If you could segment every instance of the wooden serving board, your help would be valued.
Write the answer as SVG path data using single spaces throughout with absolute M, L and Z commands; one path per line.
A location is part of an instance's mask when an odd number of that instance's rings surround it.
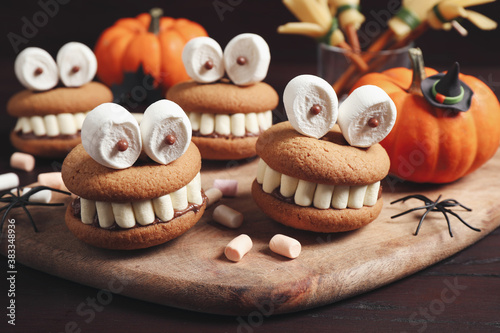
M 245 216 L 244 225 L 235 231 L 211 221 L 212 206 L 195 227 L 177 239 L 153 248 L 134 251 L 114 251 L 95 248 L 78 241 L 64 225 L 64 208 L 30 207 L 40 232 L 34 232 L 22 209 L 15 209 L 10 215 L 16 222 L 16 259 L 20 263 L 50 274 L 96 288 L 110 290 L 130 297 L 175 307 L 203 312 L 230 315 L 248 315 L 257 310 L 266 315 L 297 311 L 327 304 L 380 287 L 416 272 L 450 256 L 484 237 L 500 225 L 500 176 L 500 152 L 478 171 L 452 184 L 446 185 L 418 185 L 391 180 L 384 183 L 384 210 L 374 222 L 359 230 L 337 234 L 319 234 L 291 229 L 269 219 L 254 204 L 249 188 L 256 174 L 257 160 L 244 163 L 204 163 L 202 174 L 203 189 L 209 188 L 216 178 L 238 179 L 239 183 L 238 197 L 224 198 L 221 202 L 242 212 Z M 390 217 L 407 209 L 422 205 L 420 201 L 413 199 L 404 203 L 389 205 L 391 201 L 406 195 L 421 193 L 434 200 L 441 194 L 446 198 L 454 198 L 474 210 L 469 212 L 459 208 L 455 210 L 470 224 L 481 229 L 479 233 L 467 228 L 454 217 L 450 217 L 454 238 L 449 236 L 445 219 L 440 213 L 429 213 L 417 237 L 413 235 L 423 210 L 394 219 Z M 300 240 L 303 247 L 300 256 L 293 260 L 282 257 L 270 251 L 268 245 L 270 238 L 278 232 Z M 223 253 L 226 243 L 241 233 L 249 234 L 255 246 L 240 262 L 234 263 L 227 260 Z M 7 243 L 5 237 L 0 247 L 2 253 L 6 255 Z

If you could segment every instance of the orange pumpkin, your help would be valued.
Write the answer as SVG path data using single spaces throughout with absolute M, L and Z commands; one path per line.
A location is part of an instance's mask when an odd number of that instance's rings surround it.
M 145 73 L 155 78 L 156 83 L 166 89 L 179 82 L 185 81 L 189 79 L 182 62 L 182 51 L 185 45 L 190 39 L 201 36 L 207 36 L 205 29 L 198 23 L 182 18 L 176 19 L 169 17 L 162 17 L 163 11 L 158 8 L 153 8 L 150 13 L 143 13 L 134 18 L 121 18 L 112 26 L 106 29 L 100 36 L 95 47 L 95 54 L 98 61 L 98 67 L 97 74 L 100 80 L 109 86 L 122 83 L 124 72 L 136 72 L 141 64 Z
M 372 84 L 384 89 L 393 100 L 397 108 L 397 120 L 392 132 L 380 143 L 387 151 L 391 161 L 390 173 L 403 179 L 416 182 L 445 183 L 454 181 L 476 170 L 494 155 L 500 143 L 500 104 L 494 93 L 480 80 L 472 76 L 459 74 L 459 78 L 471 88 L 474 94 L 468 111 L 462 112 L 432 106 L 423 96 L 419 83 L 428 76 L 438 73 L 432 68 L 424 68 L 422 54 L 412 54 L 413 69 L 395 68 L 379 73 L 370 73 L 361 78 L 355 85 L 353 89 L 366 84 Z

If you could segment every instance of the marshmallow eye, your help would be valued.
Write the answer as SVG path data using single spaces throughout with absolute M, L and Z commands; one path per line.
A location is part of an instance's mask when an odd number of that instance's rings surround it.
M 142 144 L 140 130 L 138 123 L 132 114 L 120 105 L 112 103 L 105 103 L 100 105 L 88 113 L 82 125 L 81 133 L 83 149 L 98 163 L 104 166 L 115 169 L 124 169 L 132 166 L 140 156 L 142 148 Z
M 33 47 L 29 47 L 20 52 L 15 61 L 15 74 L 19 81 L 25 88 L 36 91 L 48 90 L 56 86 L 58 82 L 58 69 L 56 63 L 49 53 L 41 48 Z
M 325 135 L 335 124 L 338 116 L 338 101 L 336 93 L 330 84 L 323 79 L 319 77 L 311 75 L 299 75 L 290 81 L 285 88 L 283 95 L 283 101 L 287 116 L 292 126 L 301 134 L 319 139 Z
M 260 36 L 252 33 L 245 33 L 236 36 L 229 42 L 224 50 L 224 65 L 228 76 L 233 83 L 244 86 L 253 84 L 261 81 L 266 77 L 270 62 L 270 52 L 269 47 L 265 40 Z
M 97 60 L 92 50 L 87 46 L 78 42 L 69 42 L 62 47 L 58 52 L 56 59 L 60 78 L 63 84 L 68 87 L 79 87 L 91 81 L 95 76 L 97 69 Z
M 145 110 L 143 118 L 140 125 L 144 152 L 153 160 L 161 164 L 168 164 L 174 161 L 184 154 L 190 143 L 192 135 L 192 129 L 189 119 L 181 107 L 175 103 L 169 100 L 163 99 L 152 104 Z
M 224 76 L 223 52 L 219 44 L 213 39 L 209 37 L 196 37 L 198 38 L 191 39 L 185 46 L 182 53 L 182 59 L 187 73 L 194 81 L 201 83 L 209 83 L 217 81 Z
M 373 85 L 364 85 L 354 90 L 340 106 L 338 122 L 343 135 L 348 143 L 353 146 L 365 148 L 369 147 L 383 140 L 391 131 L 395 123 L 397 115 L 396 107 L 393 101 L 383 89 Z

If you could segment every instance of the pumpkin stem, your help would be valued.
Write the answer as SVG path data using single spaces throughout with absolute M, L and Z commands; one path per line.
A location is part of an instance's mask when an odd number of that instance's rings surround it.
M 422 52 L 420 48 L 411 48 L 409 51 L 409 56 L 411 61 L 413 73 L 412 82 L 408 90 L 409 93 L 417 95 L 423 96 L 421 88 L 421 83 L 426 77 L 424 62 Z
M 160 19 L 163 15 L 163 10 L 160 8 L 155 7 L 157 8 L 152 8 L 149 13 L 150 13 L 151 19 L 150 25 L 148 31 L 155 34 L 157 36 L 160 30 Z

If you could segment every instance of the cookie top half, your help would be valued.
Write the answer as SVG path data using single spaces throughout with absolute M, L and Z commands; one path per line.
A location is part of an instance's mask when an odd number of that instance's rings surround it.
M 98 82 L 90 82 L 80 87 L 60 87 L 41 92 L 36 92 L 29 90 L 24 90 L 11 97 L 7 104 L 7 111 L 11 116 L 18 117 L 43 116 L 53 114 L 87 112 L 99 105 L 106 102 L 110 102 L 114 99 L 111 90 L 103 84 Z
M 277 93 L 271 86 L 266 83 L 262 82 L 247 86 L 238 86 L 233 84 L 228 81 L 222 81 L 210 84 L 201 84 L 194 81 L 188 81 L 177 84 L 168 90 L 166 98 L 180 105 L 187 112 L 222 114 L 249 113 L 261 112 L 275 109 L 279 102 L 279 97 Z
M 337 125 L 322 138 L 318 139 L 305 136 L 297 132 L 288 121 L 274 125 L 259 136 L 256 146 L 257 153 L 266 163 L 271 168 L 286 175 L 316 183 L 331 185 L 368 185 L 383 179 L 389 171 L 390 161 L 385 149 L 381 145 L 376 144 L 368 148 L 359 148 L 351 146 L 346 142 Z
M 107 168 L 93 160 L 84 149 L 81 144 L 74 148 L 64 160 L 62 168 L 62 178 L 69 191 L 86 199 L 97 201 L 114 202 L 127 202 L 153 199 L 173 192 L 187 185 L 197 174 L 201 168 L 201 158 L 198 148 L 191 142 L 186 152 L 178 159 L 166 165 L 150 162 L 146 163 L 140 162 L 129 168 L 119 170 Z

